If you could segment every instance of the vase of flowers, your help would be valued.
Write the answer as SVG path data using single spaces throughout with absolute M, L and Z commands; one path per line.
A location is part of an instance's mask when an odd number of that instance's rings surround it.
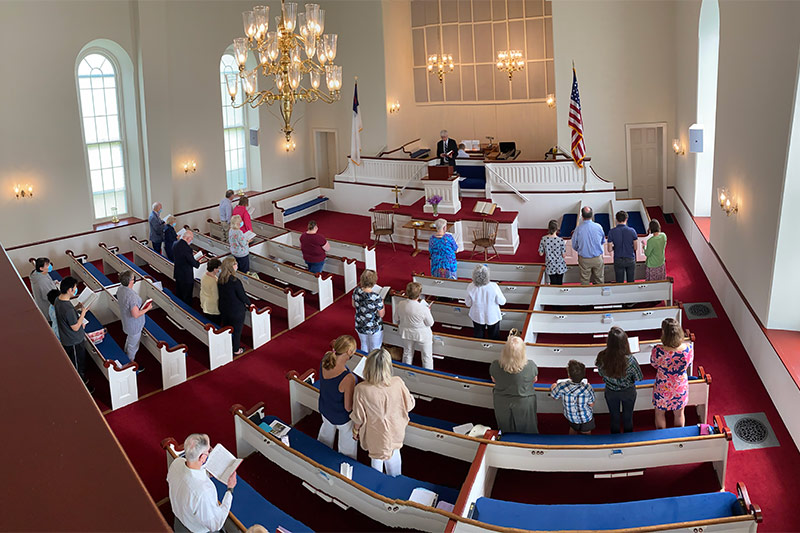
M 433 215 L 434 217 L 438 217 L 438 206 L 441 201 L 442 201 L 442 197 L 439 195 L 433 195 L 433 196 L 427 199 L 427 203 L 429 203 L 432 207 L 433 211 Z

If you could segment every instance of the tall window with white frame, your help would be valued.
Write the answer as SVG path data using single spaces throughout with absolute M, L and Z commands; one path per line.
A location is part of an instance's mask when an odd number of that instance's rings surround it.
M 119 74 L 115 65 L 107 55 L 91 51 L 78 64 L 77 75 L 79 98 L 95 219 L 104 219 L 128 214 L 127 177 L 124 145 L 125 141 L 120 113 L 119 90 Z
M 222 57 L 220 63 L 220 76 L 223 124 L 225 162 L 226 166 L 227 188 L 235 190 L 243 190 L 247 188 L 247 132 L 246 115 L 244 107 L 233 107 L 227 85 L 227 74 L 238 74 L 238 67 L 233 55 L 225 53 Z M 241 105 L 242 90 L 237 90 L 236 105 Z

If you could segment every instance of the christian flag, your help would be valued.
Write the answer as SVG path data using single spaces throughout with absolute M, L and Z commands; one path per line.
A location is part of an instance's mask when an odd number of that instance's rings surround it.
M 360 165 L 361 161 L 361 141 L 360 134 L 362 130 L 362 123 L 359 108 L 359 104 L 357 90 L 357 80 L 355 84 L 353 102 L 353 114 L 351 140 L 351 148 L 350 153 L 351 160 L 355 165 Z
M 583 133 L 583 126 L 580 99 L 576 72 L 573 65 L 573 80 L 569 111 L 569 117 L 568 124 L 571 130 L 571 154 L 578 167 L 582 168 L 582 164 L 586 154 Z

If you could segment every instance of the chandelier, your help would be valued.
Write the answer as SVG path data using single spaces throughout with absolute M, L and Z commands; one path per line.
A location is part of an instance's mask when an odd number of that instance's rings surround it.
M 239 67 L 239 73 L 226 75 L 227 88 L 234 108 L 248 104 L 253 108 L 278 102 L 284 125 L 281 130 L 285 135 L 287 146 L 291 143 L 292 125 L 291 121 L 295 103 L 301 101 L 310 103 L 320 100 L 326 103 L 332 103 L 339 100 L 342 81 L 342 67 L 333 64 L 337 49 L 337 34 L 323 34 L 325 12 L 316 4 L 305 4 L 305 13 L 297 13 L 298 3 L 281 1 L 281 14 L 275 17 L 275 31 L 269 31 L 269 6 L 255 6 L 252 11 L 242 12 L 245 37 L 234 38 L 234 55 Z M 252 70 L 246 70 L 246 64 L 249 50 L 256 56 L 258 63 Z M 258 71 L 268 80 L 271 88 L 258 91 Z M 240 78 L 244 89 L 244 97 L 241 104 L 235 105 Z M 328 92 L 320 90 L 321 78 L 324 73 Z M 302 86 L 307 73 L 308 86 Z
M 523 57 L 522 52 L 518 50 L 509 50 L 507 51 L 501 51 L 497 53 L 497 60 L 496 65 L 498 70 L 507 72 L 509 80 L 512 80 L 513 73 L 524 68 L 525 64 Z
M 452 55 L 446 54 L 434 54 L 429 56 L 427 62 L 427 70 L 432 73 L 436 71 L 440 83 L 442 83 L 444 74 L 454 71 L 454 65 Z

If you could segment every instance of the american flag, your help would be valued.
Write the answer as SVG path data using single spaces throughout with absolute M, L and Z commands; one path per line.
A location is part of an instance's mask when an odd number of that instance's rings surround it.
M 586 152 L 583 135 L 583 126 L 580 99 L 576 74 L 573 66 L 573 80 L 570 104 L 568 124 L 571 130 L 571 153 L 576 164 L 581 168 Z
M 361 161 L 361 140 L 362 122 L 360 114 L 357 90 L 357 80 L 354 87 L 353 108 L 353 115 L 351 135 L 351 161 L 356 165 L 360 165 Z

